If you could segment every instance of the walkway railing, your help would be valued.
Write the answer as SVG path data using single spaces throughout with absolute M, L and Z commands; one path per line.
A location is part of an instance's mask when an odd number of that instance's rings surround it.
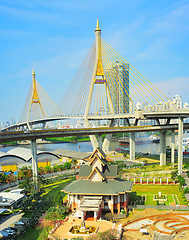
M 134 184 L 144 184 L 151 185 L 149 184 L 157 185 L 155 184 L 164 185 L 175 184 L 175 181 L 170 178 L 172 177 L 127 177 L 127 180 L 133 181 Z

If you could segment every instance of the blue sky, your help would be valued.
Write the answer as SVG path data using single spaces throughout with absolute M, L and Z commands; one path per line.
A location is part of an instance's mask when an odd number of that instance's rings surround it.
M 96 26 L 96 20 L 98 17 L 102 33 L 102 38 L 107 42 L 152 83 L 156 84 L 167 96 L 177 94 L 182 96 L 184 102 L 189 100 L 188 90 L 189 86 L 189 1 L 181 0 L 135 0 L 131 1 L 123 0 L 97 0 L 93 1 L 85 0 L 50 0 L 0 0 L 0 108 L 0 122 L 10 121 L 12 116 L 18 121 L 23 109 L 32 79 L 32 68 L 34 68 L 37 80 L 54 101 L 58 104 L 72 79 L 92 44 L 95 38 L 94 30 Z

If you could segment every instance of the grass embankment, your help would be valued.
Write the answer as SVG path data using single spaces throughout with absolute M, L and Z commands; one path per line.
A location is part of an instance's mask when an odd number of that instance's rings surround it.
M 56 142 L 71 142 L 76 141 L 80 142 L 85 141 L 90 141 L 90 138 L 89 137 L 85 137 L 77 139 L 75 139 L 71 137 L 57 137 L 55 138 L 46 138 L 46 141 L 50 141 L 55 143 Z
M 126 176 L 130 176 L 130 177 L 134 176 L 147 177 L 169 177 L 171 176 L 170 173 L 165 173 L 162 171 L 171 171 L 169 172 L 176 170 L 171 166 L 169 165 L 161 166 L 158 164 L 149 164 L 151 165 L 141 166 L 136 168 L 124 169 L 123 171 L 125 175 Z
M 187 203 L 185 198 L 180 191 L 178 186 L 166 186 L 168 185 L 162 186 L 150 186 L 134 185 L 132 191 L 129 195 L 130 199 L 130 201 L 134 201 L 138 200 L 139 202 L 142 198 L 142 194 L 144 197 L 146 194 L 146 201 L 143 203 L 138 203 L 141 205 L 157 205 L 157 201 L 153 201 L 153 195 L 157 195 L 160 191 L 162 195 L 166 195 L 167 197 L 167 201 L 164 203 L 167 205 L 173 204 L 186 205 Z
M 47 200 L 53 199 L 57 191 L 59 191 L 73 181 L 71 179 L 67 179 L 59 182 L 54 183 L 44 186 L 43 188 L 45 191 L 44 195 Z M 42 238 L 40 238 L 41 230 L 38 228 L 29 228 L 26 233 L 19 237 L 18 240 L 35 240 L 39 239 L 42 240 Z M 64 197 L 68 195 L 66 193 L 62 193 L 62 194 Z M 26 214 L 24 217 L 30 217 L 29 216 L 29 215 L 27 216 L 27 212 Z M 50 206 L 47 206 L 47 210 L 49 207 Z

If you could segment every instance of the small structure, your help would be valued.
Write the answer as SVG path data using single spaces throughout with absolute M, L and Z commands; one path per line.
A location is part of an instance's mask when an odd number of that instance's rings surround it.
M 82 219 L 82 220 L 86 219 L 90 217 L 96 220 L 106 213 L 111 212 L 112 214 L 119 213 L 123 210 L 127 211 L 127 207 L 129 198 L 128 194 L 132 189 L 132 182 L 127 180 L 119 179 L 117 178 L 118 168 L 116 164 L 109 165 L 105 154 L 99 146 L 90 156 L 88 165 L 81 165 L 80 167 L 78 180 L 74 181 L 63 189 L 61 191 L 68 193 L 68 203 L 70 204 L 72 211 L 76 211 L 74 216 Z
M 22 201 L 25 197 L 25 195 L 23 194 L 21 194 L 15 191 L 16 192 L 12 191 L 14 192 L 1 192 L 0 195 L 0 207 L 7 208 L 12 208 L 10 209 L 17 208 L 20 204 L 21 206 Z M 21 190 L 23 190 L 22 188 Z
M 73 158 L 78 160 L 79 164 L 83 164 L 87 163 L 87 159 L 90 157 L 91 153 L 81 152 L 74 151 L 62 149 L 58 149 L 52 152 L 52 153 L 57 155 L 61 158 L 63 162 L 66 162 Z

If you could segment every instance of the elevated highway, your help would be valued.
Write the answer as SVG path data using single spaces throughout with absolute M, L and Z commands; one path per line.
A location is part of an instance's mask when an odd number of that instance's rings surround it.
M 171 119 L 185 118 L 189 118 L 189 108 L 185 108 L 187 109 L 180 109 L 173 111 L 167 111 L 169 110 L 163 111 L 158 111 L 150 112 L 136 111 L 133 113 L 114 114 L 104 115 L 92 115 L 87 117 L 88 121 L 99 120 L 109 120 L 126 119 L 129 126 L 129 122 L 131 119 L 138 120 L 149 120 L 153 119 L 157 120 L 161 119 L 165 119 L 170 122 Z M 32 120 L 32 121 L 20 123 L 15 124 L 3 129 L 2 128 L 2 132 L 11 131 L 21 131 L 22 129 L 26 130 L 32 130 L 32 126 L 35 125 L 39 124 L 43 124 L 43 129 L 45 129 L 45 124 L 48 122 L 63 120 L 72 119 L 84 119 L 84 115 L 71 115 L 73 116 L 68 116 L 50 117 Z
M 170 124 L 166 125 L 150 125 L 140 126 L 118 127 L 109 127 L 87 128 L 65 129 L 40 130 L 26 131 L 8 132 L 0 133 L 0 144 L 7 142 L 17 141 L 30 140 L 34 140 L 43 138 L 60 137 L 72 136 L 87 135 L 100 135 L 105 134 L 122 133 L 126 133 L 147 132 L 175 130 L 178 130 L 178 124 Z M 182 124 L 184 129 L 189 129 L 189 123 Z

